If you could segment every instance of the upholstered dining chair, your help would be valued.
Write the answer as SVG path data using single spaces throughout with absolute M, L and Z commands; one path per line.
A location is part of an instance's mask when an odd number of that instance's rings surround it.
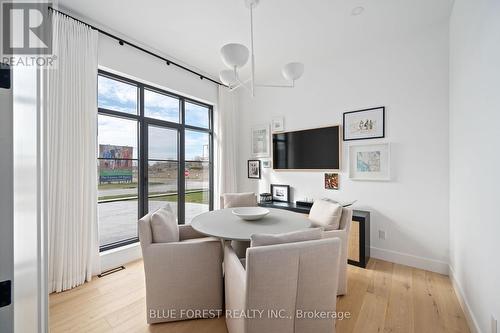
M 338 295 L 345 295 L 347 292 L 347 283 L 348 241 L 352 218 L 353 213 L 351 209 L 343 207 L 340 204 L 326 200 L 316 200 L 311 209 L 309 216 L 313 227 L 320 227 L 324 229 L 323 238 L 337 238 L 341 239 L 341 251 L 339 277 Z
M 221 242 L 216 238 L 204 236 L 196 231 L 189 225 L 177 225 L 176 216 L 168 209 L 163 208 L 142 218 L 138 221 L 139 237 L 143 256 L 146 286 L 147 322 L 153 323 L 192 319 L 192 313 L 197 318 L 203 318 L 223 310 L 223 294 L 222 255 Z M 188 314 L 186 310 L 194 311 Z M 208 310 L 213 310 L 211 314 Z
M 328 333 L 335 332 L 335 319 L 333 314 L 336 309 L 336 301 L 341 240 L 337 239 L 321 239 L 321 230 L 311 232 L 313 237 L 304 237 L 299 232 L 279 235 L 252 235 L 252 246 L 247 249 L 245 261 L 240 260 L 228 242 L 225 243 L 224 261 L 225 279 L 226 321 L 228 333 L 259 333 L 263 332 L 284 333 Z M 319 311 L 326 314 L 324 319 L 311 319 L 310 314 Z M 251 313 L 252 310 L 255 316 L 241 317 L 237 313 Z M 257 314 L 255 310 L 263 311 Z
M 246 192 L 242 193 L 225 193 L 220 196 L 220 208 L 222 209 L 226 208 L 243 207 L 248 207 L 257 206 L 257 197 L 255 193 L 251 192 Z
M 250 207 L 257 206 L 257 197 L 255 193 L 251 192 L 246 192 L 242 193 L 225 193 L 220 196 L 220 209 L 239 207 Z M 232 246 L 235 251 L 240 258 L 245 257 L 246 249 L 250 246 L 250 242 L 242 241 L 232 241 Z

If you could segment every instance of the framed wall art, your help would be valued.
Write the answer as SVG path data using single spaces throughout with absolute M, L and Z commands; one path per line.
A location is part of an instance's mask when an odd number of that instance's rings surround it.
M 261 161 L 259 160 L 248 160 L 247 168 L 248 178 L 253 179 L 260 179 L 261 177 Z
M 284 125 L 284 118 L 282 117 L 276 117 L 272 119 L 272 132 L 281 132 L 285 130 Z
M 252 127 L 251 132 L 251 151 L 252 157 L 260 158 L 261 157 L 270 157 L 270 132 L 269 125 L 257 125 Z
M 325 173 L 324 176 L 324 183 L 325 189 L 329 189 L 338 190 L 339 188 L 339 174 L 337 173 Z
M 382 144 L 354 145 L 349 146 L 349 178 L 355 180 L 373 180 L 386 181 L 390 180 L 390 146 L 387 142 Z
M 378 108 L 373 108 L 347 112 L 343 114 L 343 140 L 345 141 L 369 139 L 381 138 L 385 138 L 385 107 L 376 107 Z

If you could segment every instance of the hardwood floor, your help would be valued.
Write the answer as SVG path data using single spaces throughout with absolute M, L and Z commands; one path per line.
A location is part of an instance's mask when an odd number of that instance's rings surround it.
M 348 276 L 349 280 L 348 295 L 338 298 L 337 311 L 351 312 L 351 318 L 337 321 L 337 333 L 399 332 L 410 333 L 470 332 L 466 321 L 448 277 L 443 275 L 383 261 L 371 259 L 366 270 L 349 265 Z M 186 333 L 190 332 L 211 333 L 227 332 L 224 318 L 186 321 L 152 325 L 146 325 L 146 314 L 144 276 L 142 260 L 126 265 L 127 269 L 102 278 L 95 278 L 91 282 L 66 292 L 50 295 L 50 332 L 153 332 Z

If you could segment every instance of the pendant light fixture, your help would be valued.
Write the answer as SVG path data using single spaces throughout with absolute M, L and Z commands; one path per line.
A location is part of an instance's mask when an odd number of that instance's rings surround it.
M 292 62 L 285 65 L 282 69 L 282 75 L 289 84 L 278 84 L 274 85 L 268 84 L 255 84 L 255 68 L 254 45 L 253 20 L 253 10 L 258 4 L 260 0 L 244 0 L 246 5 L 250 12 L 250 51 L 245 45 L 237 43 L 230 43 L 223 46 L 220 51 L 223 63 L 230 69 L 222 70 L 219 75 L 220 80 L 232 90 L 242 87 L 247 88 L 254 97 L 255 93 L 255 87 L 293 88 L 296 80 L 300 78 L 304 71 L 304 65 L 299 62 Z M 239 78 L 239 71 L 244 67 L 250 58 L 251 68 L 251 77 L 244 81 Z

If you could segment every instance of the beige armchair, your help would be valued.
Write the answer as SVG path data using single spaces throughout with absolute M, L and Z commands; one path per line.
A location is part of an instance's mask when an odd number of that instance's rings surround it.
M 225 277 L 226 322 L 229 333 L 259 333 L 263 332 L 284 333 L 335 332 L 335 321 L 333 314 L 336 309 L 336 301 L 340 252 L 340 239 L 319 239 L 307 241 L 273 245 L 250 247 L 246 253 L 245 268 L 228 242 L 225 245 L 224 261 Z M 306 314 L 312 314 L 315 310 L 326 314 L 326 319 L 304 318 Z M 241 318 L 241 311 L 255 315 L 247 318 Z
M 225 193 L 220 196 L 220 207 L 221 209 L 237 207 L 250 207 L 257 206 L 257 196 L 252 192 L 247 192 L 243 193 Z M 250 246 L 250 242 L 242 241 L 232 241 L 232 246 L 239 258 L 244 258 L 246 253 L 246 249 Z
M 323 238 L 338 238 L 342 240 L 341 247 L 340 265 L 339 276 L 338 295 L 345 295 L 347 292 L 347 277 L 348 245 L 349 235 L 352 219 L 353 212 L 350 208 L 342 208 L 342 212 L 340 220 L 339 228 L 335 230 L 329 230 L 326 227 L 323 233 Z
M 146 285 L 147 323 L 154 323 L 190 319 L 194 312 L 187 313 L 186 310 L 199 311 L 195 318 L 203 318 L 211 316 L 217 311 L 222 311 L 223 305 L 222 253 L 220 240 L 197 233 L 190 225 L 178 225 L 179 241 L 164 243 L 153 243 L 150 213 L 139 220 L 138 225 L 140 241 L 143 255 Z M 214 310 L 210 314 L 207 310 Z

